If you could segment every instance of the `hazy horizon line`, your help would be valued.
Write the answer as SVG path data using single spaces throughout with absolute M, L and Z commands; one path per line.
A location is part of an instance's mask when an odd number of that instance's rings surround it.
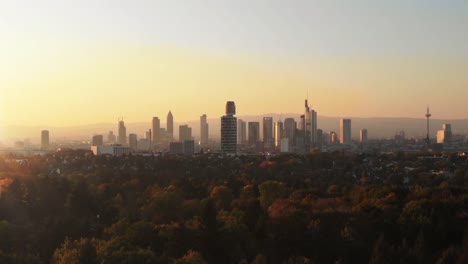
M 115 122 L 106 121 L 96 122 L 82 123 L 74 125 L 41 125 L 43 124 L 32 125 L 12 124 L 0 125 L 0 127 L 6 128 L 13 127 L 40 127 L 65 128 L 77 127 L 90 126 L 101 125 L 114 124 Z M 338 116 L 318 115 L 318 117 L 325 118 L 335 118 L 342 119 L 340 118 L 353 119 L 423 119 L 427 119 L 424 117 L 409 117 L 397 116 L 393 117 L 387 116 L 373 116 L 369 117 L 347 116 Z M 276 116 L 281 115 L 285 115 L 280 119 L 284 120 L 286 118 L 292 118 L 299 119 L 301 114 L 299 113 L 288 113 L 284 114 L 276 113 L 269 113 L 265 114 L 250 114 L 235 116 L 239 119 L 243 118 L 264 117 L 274 115 Z M 431 120 L 438 120 L 457 121 L 468 120 L 468 117 L 462 118 L 437 118 L 431 117 Z M 136 121 L 132 121 L 128 122 L 124 120 L 125 124 L 138 124 L 147 123 L 151 124 L 151 120 L 147 121 L 140 120 Z M 200 121 L 196 119 L 177 121 L 174 117 L 174 123 L 176 124 L 193 122 Z M 209 118 L 209 115 L 207 120 L 215 120 L 219 118 Z M 161 122 L 161 124 L 166 124 L 166 122 Z M 116 119 L 115 123 L 119 123 Z M 163 117 L 161 121 L 165 120 Z

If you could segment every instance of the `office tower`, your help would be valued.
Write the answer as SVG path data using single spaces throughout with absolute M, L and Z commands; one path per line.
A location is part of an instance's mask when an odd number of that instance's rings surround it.
M 311 110 L 311 119 L 312 117 L 311 124 L 311 145 L 314 147 L 319 147 L 318 141 L 317 128 L 318 130 L 317 123 L 317 113 L 315 110 Z
M 226 104 L 226 115 L 229 115 L 234 116 L 236 113 L 236 107 L 234 102 L 232 101 L 228 101 Z
M 260 142 L 260 123 L 258 122 L 248 122 L 248 141 L 249 145 L 254 146 L 259 140 Z
M 42 131 L 41 132 L 41 149 L 44 150 L 48 150 L 49 148 L 49 142 L 50 144 L 49 137 L 49 132 L 48 130 L 44 130 Z
M 166 130 L 167 136 L 169 139 L 170 140 L 172 140 L 174 135 L 174 125 L 173 116 L 170 110 L 167 116 L 167 120 L 166 125 L 167 126 Z
M 111 144 L 115 144 L 116 142 L 116 137 L 113 133 L 113 131 L 109 131 L 107 138 L 108 143 Z
M 305 115 L 301 115 L 300 117 L 300 121 L 298 127 L 299 130 L 304 131 L 305 131 Z
M 288 138 L 290 140 L 288 141 L 290 146 L 294 145 L 295 140 L 295 136 L 297 127 L 297 125 L 296 121 L 292 118 L 286 118 L 284 121 L 284 138 Z
M 404 131 L 400 131 L 395 134 L 394 139 L 396 144 L 405 144 L 406 139 L 405 134 L 405 132 Z
M 360 132 L 360 143 L 363 144 L 367 143 L 368 139 L 368 133 L 367 129 L 361 129 Z
M 179 140 L 180 142 L 184 142 L 186 140 L 192 140 L 192 128 L 191 128 L 187 125 L 180 125 L 179 128 Z
M 150 149 L 150 140 L 149 140 L 146 138 L 142 138 L 138 139 L 137 149 L 140 150 L 145 150 L 145 151 Z
M 339 143 L 338 136 L 335 132 L 334 133 L 333 131 L 329 133 L 330 138 L 329 141 L 330 144 L 337 144 Z
M 121 120 L 119 121 L 118 130 L 118 143 L 122 145 L 125 145 L 127 142 L 126 128 L 123 120 Z
M 351 120 L 349 119 L 341 119 L 340 124 L 340 143 L 343 144 L 351 144 Z
M 290 152 L 290 149 L 289 144 L 290 146 L 289 140 L 288 138 L 284 138 L 280 140 L 280 152 L 282 153 L 286 153 Z
M 136 145 L 138 145 L 138 141 L 137 136 L 136 134 L 129 134 L 129 146 L 132 150 L 136 150 L 138 146 Z
M 195 151 L 195 144 L 194 140 L 186 140 L 183 142 L 184 154 L 187 155 L 193 155 Z
M 304 131 L 305 139 L 305 144 L 306 148 L 317 145 L 317 128 L 318 130 L 317 123 L 317 112 L 309 107 L 308 102 L 308 100 L 305 100 L 305 112 L 303 118 L 301 115 L 301 119 L 304 118 L 303 123 L 302 130 Z
M 315 143 L 315 147 L 320 148 L 322 148 L 323 142 L 323 130 L 321 129 L 317 129 L 316 132 L 315 138 L 316 136 Z
M 165 128 L 160 128 L 159 131 L 160 139 L 160 143 L 163 142 L 167 141 L 167 133 Z
M 274 146 L 274 142 L 273 129 L 274 129 L 273 124 L 273 118 L 271 117 L 264 117 L 263 120 L 263 136 L 264 148 L 267 150 L 272 150 Z
M 283 122 L 279 121 L 275 123 L 274 134 L 275 143 L 275 147 L 279 148 L 281 145 L 281 141 L 284 137 L 284 129 Z
M 452 139 L 452 135 L 451 126 L 450 124 L 443 124 L 443 129 L 438 131 L 437 134 L 437 143 L 441 144 L 446 143 L 450 143 Z
M 169 153 L 172 154 L 183 154 L 184 152 L 184 143 L 182 142 L 170 142 L 169 147 Z
M 238 133 L 237 131 L 238 139 L 238 144 L 244 145 L 246 144 L 247 136 L 247 131 L 246 122 L 240 119 L 238 121 Z
M 157 117 L 153 117 L 152 122 L 152 138 L 151 138 L 153 146 L 161 143 L 160 126 L 160 119 Z
M 209 134 L 209 126 L 207 122 L 207 116 L 206 114 L 202 114 L 204 115 L 200 116 L 200 145 L 205 146 L 208 144 Z
M 145 132 L 145 139 L 148 140 L 149 143 L 152 138 L 152 131 L 151 129 Z
M 236 109 L 234 101 L 228 101 L 226 104 L 226 114 L 221 119 L 221 148 L 224 153 L 235 154 L 237 151 L 237 119 L 234 115 L 236 114 Z
M 103 144 L 103 135 L 96 135 L 92 137 L 92 146 L 102 146 Z

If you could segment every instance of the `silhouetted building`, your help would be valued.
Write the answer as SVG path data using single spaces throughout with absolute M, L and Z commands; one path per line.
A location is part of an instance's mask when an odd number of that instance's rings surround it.
M 109 133 L 107 137 L 107 140 L 109 144 L 115 144 L 116 142 L 116 137 L 113 133 L 113 131 L 109 131 Z
M 279 121 L 275 123 L 274 133 L 275 145 L 276 148 L 280 148 L 281 144 L 282 141 L 281 141 L 284 137 L 284 131 L 283 122 Z
M 171 142 L 169 145 L 169 153 L 172 154 L 183 154 L 184 152 L 184 146 L 183 142 Z
M 237 115 L 236 114 L 236 107 L 234 102 L 232 101 L 228 101 L 226 104 L 226 115 L 231 116 Z
M 125 145 L 127 142 L 126 128 L 123 120 L 121 120 L 119 121 L 118 130 L 118 143 L 122 145 Z
M 49 148 L 50 143 L 49 132 L 48 130 L 42 130 L 41 133 L 41 149 L 46 150 L 50 149 Z
M 150 140 L 147 139 L 147 138 L 143 138 L 138 140 L 137 149 L 140 150 L 146 151 L 150 149 Z
M 179 128 L 179 141 L 184 142 L 186 140 L 192 140 L 192 128 L 191 128 L 187 125 L 180 125 Z
M 112 145 L 110 146 L 91 146 L 91 149 L 94 155 L 108 155 L 117 156 L 128 155 L 131 151 L 129 147 Z
M 340 143 L 338 137 L 338 135 L 334 132 L 333 131 L 329 133 L 330 137 L 330 144 L 338 144 Z
M 452 134 L 451 125 L 449 124 L 443 124 L 443 129 L 438 131 L 437 134 L 437 143 L 441 144 L 446 143 L 450 143 L 452 140 Z
M 209 136 L 209 126 L 207 120 L 207 116 L 206 114 L 202 114 L 204 115 L 200 116 L 200 143 L 202 146 L 206 146 L 208 144 Z
M 396 133 L 394 137 L 395 143 L 401 145 L 401 144 L 405 144 L 406 137 L 405 136 L 405 132 L 403 131 L 399 131 L 401 132 Z
M 168 140 L 172 140 L 174 136 L 174 123 L 173 116 L 170 110 L 167 116 L 167 120 L 166 125 L 167 126 L 166 131 L 167 137 L 170 139 Z
M 273 127 L 273 118 L 271 117 L 263 117 L 263 136 L 264 148 L 267 150 L 272 150 L 274 146 Z
M 132 150 L 136 150 L 138 146 L 138 142 L 137 135 L 135 134 L 129 134 L 129 146 Z
M 184 154 L 187 155 L 193 155 L 195 151 L 195 144 L 194 140 L 185 140 L 183 146 L 184 150 Z
M 95 146 L 102 146 L 104 144 L 103 135 L 96 135 L 92 137 L 92 145 Z
M 247 131 L 246 122 L 240 119 L 238 121 L 238 130 L 237 134 L 238 138 L 238 144 L 244 145 L 246 144 L 247 136 Z
M 288 144 L 289 142 L 289 149 L 290 149 L 295 145 L 294 143 L 296 139 L 296 135 L 297 124 L 294 118 L 286 118 L 284 121 L 284 138 L 288 138 L 289 139 Z
M 315 144 L 314 146 L 318 148 L 322 148 L 323 144 L 323 130 L 321 129 L 317 129 L 316 132 L 316 136 L 315 134 L 316 139 L 315 140 Z
M 351 119 L 341 119 L 340 124 L 340 140 L 341 144 L 350 144 L 352 143 L 351 138 Z
M 235 154 L 237 151 L 237 119 L 234 115 L 236 114 L 236 109 L 234 101 L 228 101 L 226 104 L 226 114 L 221 119 L 221 148 L 224 153 Z
M 363 144 L 367 143 L 368 139 L 368 133 L 367 129 L 364 129 L 360 130 L 360 143 Z
M 290 152 L 289 143 L 289 139 L 287 138 L 283 138 L 282 140 L 281 138 L 280 145 L 280 152 L 285 153 L 286 153 Z
M 154 145 L 159 144 L 161 143 L 160 126 L 160 119 L 157 117 L 153 117 L 152 122 L 152 144 Z
M 260 123 L 258 122 L 248 122 L 248 141 L 249 145 L 254 146 L 259 140 L 260 142 Z

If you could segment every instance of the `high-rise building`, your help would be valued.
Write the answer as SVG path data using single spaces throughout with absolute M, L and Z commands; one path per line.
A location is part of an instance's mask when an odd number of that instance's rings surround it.
M 280 151 L 281 153 L 285 153 L 290 152 L 290 150 L 289 145 L 290 147 L 289 139 L 287 138 L 283 138 L 282 140 L 281 138 L 280 145 Z
M 341 144 L 351 144 L 351 119 L 341 119 L 340 124 L 340 140 Z
M 104 142 L 103 137 L 103 135 L 94 135 L 92 138 L 92 146 L 103 146 Z
M 237 151 L 237 118 L 235 117 L 236 111 L 235 103 L 232 101 L 228 101 L 226 104 L 226 115 L 221 117 L 221 148 L 224 153 L 235 154 Z
M 206 114 L 202 114 L 204 115 L 200 116 L 200 143 L 202 146 L 206 146 L 208 144 L 209 136 L 209 126 L 207 120 L 207 116 Z
M 121 120 L 119 121 L 118 130 L 118 143 L 122 145 L 125 145 L 127 142 L 126 128 L 123 120 Z
M 173 116 L 170 110 L 167 116 L 167 120 L 166 125 L 167 126 L 166 130 L 167 136 L 169 139 L 170 140 L 172 140 L 174 136 L 174 125 Z
M 129 134 L 129 147 L 133 150 L 137 150 L 138 145 L 138 141 L 137 136 L 136 134 Z
M 169 153 L 172 154 L 183 154 L 184 152 L 184 143 L 182 142 L 170 142 L 169 147 Z
M 323 130 L 321 129 L 317 129 L 316 132 L 315 138 L 316 136 L 315 144 L 314 146 L 318 148 L 322 148 L 323 144 Z
M 441 144 L 446 143 L 450 143 L 452 139 L 452 134 L 451 125 L 449 124 L 443 124 L 443 129 L 438 131 L 437 134 L 437 143 Z
M 363 144 L 367 143 L 368 139 L 368 133 L 367 129 L 361 129 L 360 132 L 360 143 Z
M 334 132 L 333 131 L 329 133 L 330 138 L 329 141 L 330 144 L 338 144 L 339 142 L 338 135 Z
M 185 140 L 183 144 L 184 152 L 185 155 L 193 155 L 195 151 L 195 144 L 194 140 Z
M 317 126 L 317 112 L 309 107 L 308 102 L 308 100 L 305 100 L 305 112 L 303 116 L 301 116 L 301 120 L 303 118 L 302 124 L 303 123 L 302 129 L 304 132 L 305 147 L 307 148 L 311 146 L 316 146 L 317 144 L 317 131 L 318 127 Z
M 155 145 L 159 144 L 161 143 L 160 126 L 160 119 L 157 117 L 153 117 L 152 122 L 152 144 Z
M 107 138 L 108 143 L 111 144 L 115 144 L 116 142 L 116 137 L 113 132 L 114 131 L 109 131 Z
M 318 127 L 317 126 L 317 113 L 315 110 L 311 110 L 311 119 L 312 117 L 311 124 L 311 146 L 315 147 L 319 147 L 318 140 L 319 138 L 317 134 Z
M 278 148 L 281 146 L 281 141 L 284 137 L 284 129 L 283 122 L 281 121 L 277 121 L 279 122 L 275 122 L 274 134 L 275 142 L 275 147 Z
M 49 148 L 50 140 L 49 135 L 49 131 L 47 130 L 42 130 L 41 133 L 41 149 L 46 150 L 50 149 Z
M 260 123 L 258 122 L 248 122 L 248 141 L 249 145 L 254 146 L 259 140 L 260 142 Z
M 284 138 L 288 138 L 289 140 L 288 142 L 290 147 L 289 150 L 294 144 L 295 140 L 296 136 L 295 137 L 297 126 L 297 124 L 294 118 L 286 118 L 284 121 Z
M 238 121 L 238 130 L 237 134 L 238 138 L 238 144 L 244 145 L 246 144 L 247 136 L 246 122 L 240 119 Z
M 180 125 L 179 128 L 179 141 L 184 142 L 186 140 L 192 140 L 192 128 L 187 125 Z
M 226 115 L 230 115 L 232 116 L 236 115 L 236 107 L 234 102 L 232 101 L 228 101 L 226 104 Z
M 273 130 L 274 129 L 273 124 L 273 118 L 271 117 L 263 117 L 263 135 L 264 147 L 266 150 L 270 150 L 273 149 L 274 145 L 274 141 Z

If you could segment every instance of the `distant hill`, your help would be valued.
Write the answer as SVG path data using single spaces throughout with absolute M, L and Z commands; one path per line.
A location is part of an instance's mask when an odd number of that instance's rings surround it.
M 352 120 L 352 132 L 353 138 L 357 138 L 359 134 L 359 130 L 363 128 L 367 129 L 369 134 L 369 138 L 390 138 L 394 136 L 397 131 L 404 130 L 408 137 L 424 138 L 426 134 L 425 127 L 426 121 L 422 118 L 351 118 Z M 51 140 L 64 140 L 69 139 L 90 140 L 91 136 L 97 134 L 102 134 L 106 135 L 110 130 L 117 134 L 117 124 L 111 123 L 100 123 L 81 126 L 71 127 L 49 127 L 46 129 L 50 130 Z M 38 143 L 40 139 L 40 131 L 45 127 L 13 126 L 0 127 L 3 132 L 4 144 L 10 144 L 17 140 L 29 139 L 34 143 Z M 435 137 L 436 131 L 441 129 L 443 123 L 451 123 L 454 134 L 468 134 L 468 119 L 454 119 L 450 120 L 436 119 L 431 119 L 430 132 L 431 136 Z M 340 117 L 336 117 L 318 116 L 318 127 L 326 132 L 333 131 L 339 133 L 339 125 Z M 288 117 L 292 117 L 299 121 L 300 114 L 277 114 L 271 113 L 263 115 L 254 115 L 238 116 L 238 118 L 248 122 L 253 121 L 261 122 L 264 116 L 269 116 L 273 117 L 274 121 L 283 120 Z M 137 123 L 126 123 L 127 129 L 127 133 L 136 133 L 141 138 L 147 130 L 151 128 L 151 123 L 139 122 Z M 220 137 L 220 118 L 208 118 L 210 137 L 216 139 Z M 200 125 L 198 120 L 188 121 L 189 122 L 175 123 L 175 136 L 178 137 L 178 126 L 181 124 L 188 124 L 192 129 L 192 133 L 195 138 L 198 138 L 200 133 Z M 165 123 L 160 125 L 165 128 Z

